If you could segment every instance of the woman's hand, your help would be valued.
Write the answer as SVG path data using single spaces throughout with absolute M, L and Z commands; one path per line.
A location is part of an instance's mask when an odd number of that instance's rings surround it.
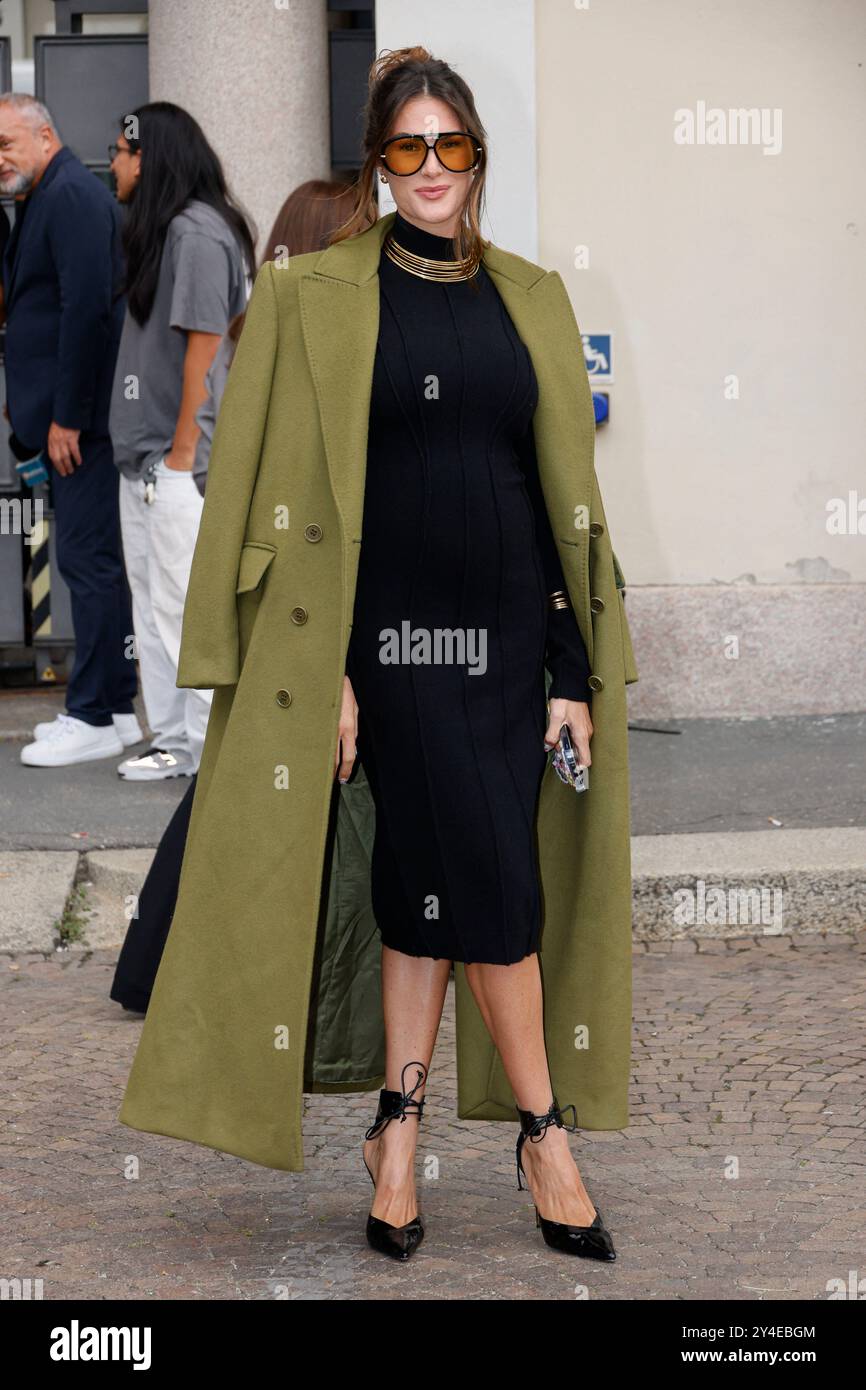
M 554 698 L 549 703 L 549 723 L 544 741 L 546 747 L 552 748 L 558 742 L 560 730 L 563 724 L 568 725 L 573 746 L 576 752 L 580 765 L 587 767 L 591 765 L 590 742 L 593 732 L 588 703 L 569 700 L 562 698 Z
M 353 688 L 348 676 L 344 676 L 344 681 L 337 747 L 335 757 L 334 776 L 339 772 L 339 781 L 344 784 L 351 774 L 355 762 L 358 721 L 358 707 L 354 694 Z

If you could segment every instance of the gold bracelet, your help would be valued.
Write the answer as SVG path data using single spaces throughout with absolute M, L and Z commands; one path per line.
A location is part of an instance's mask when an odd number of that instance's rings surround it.
M 559 590 L 549 594 L 549 609 L 556 610 L 570 607 L 567 593 L 563 590 Z

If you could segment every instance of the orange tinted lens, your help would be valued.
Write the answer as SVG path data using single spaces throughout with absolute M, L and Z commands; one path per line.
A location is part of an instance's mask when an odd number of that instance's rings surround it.
M 471 168 L 475 159 L 476 153 L 474 142 L 469 136 L 457 134 L 442 137 L 436 147 L 439 158 L 445 167 L 454 172 L 464 172 Z
M 427 153 L 427 144 L 422 140 L 405 138 L 395 141 L 388 145 L 385 151 L 385 160 L 388 168 L 398 174 L 410 174 L 419 171 Z

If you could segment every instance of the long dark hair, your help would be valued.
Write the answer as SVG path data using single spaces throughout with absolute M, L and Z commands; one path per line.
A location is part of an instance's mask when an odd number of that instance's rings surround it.
M 119 128 L 133 151 L 142 150 L 140 178 L 129 203 L 121 237 L 127 265 L 125 290 L 130 314 L 141 325 L 150 317 L 157 288 L 159 271 L 168 223 L 195 198 L 214 208 L 231 227 L 240 245 L 249 275 L 255 274 L 255 228 L 229 194 L 220 160 L 194 118 L 184 109 L 170 102 L 156 102 L 143 105 L 119 119 Z M 137 138 L 129 137 L 130 118 L 136 119 Z
M 487 243 L 480 232 L 480 215 L 484 206 L 484 192 L 488 159 L 487 138 L 476 109 L 473 95 L 467 84 L 445 61 L 434 58 L 424 47 L 414 46 L 384 53 L 375 60 L 369 72 L 367 101 L 364 111 L 363 151 L 366 155 L 355 186 L 355 204 L 352 215 L 333 235 L 332 242 L 337 242 L 365 230 L 378 217 L 378 205 L 374 190 L 381 148 L 400 109 L 407 100 L 420 95 L 438 98 L 452 107 L 464 128 L 474 133 L 482 147 L 482 155 L 471 183 L 453 241 L 455 256 L 463 260 L 474 254 L 481 255 Z

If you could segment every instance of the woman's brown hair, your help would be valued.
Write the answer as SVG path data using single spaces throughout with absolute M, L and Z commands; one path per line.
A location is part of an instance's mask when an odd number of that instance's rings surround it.
M 298 186 L 286 199 L 276 217 L 258 264 L 259 269 L 267 260 L 276 260 L 325 249 L 328 245 L 334 230 L 354 207 L 354 191 L 350 184 L 318 180 L 309 180 Z M 245 309 L 232 319 L 227 330 L 228 337 L 236 344 L 245 320 Z
M 415 96 L 428 96 L 440 99 L 454 109 L 462 127 L 476 136 L 482 148 L 482 154 L 469 190 L 454 237 L 454 255 L 463 260 L 475 255 L 480 257 L 487 243 L 481 234 L 480 225 L 488 156 L 486 134 L 477 112 L 471 90 L 462 78 L 445 62 L 435 58 L 423 47 L 417 46 L 385 52 L 376 59 L 370 69 L 368 96 L 364 111 L 363 147 L 365 158 L 355 187 L 355 202 L 351 217 L 331 235 L 331 243 L 337 242 L 363 231 L 377 220 L 379 210 L 374 188 L 381 149 L 402 106 Z

